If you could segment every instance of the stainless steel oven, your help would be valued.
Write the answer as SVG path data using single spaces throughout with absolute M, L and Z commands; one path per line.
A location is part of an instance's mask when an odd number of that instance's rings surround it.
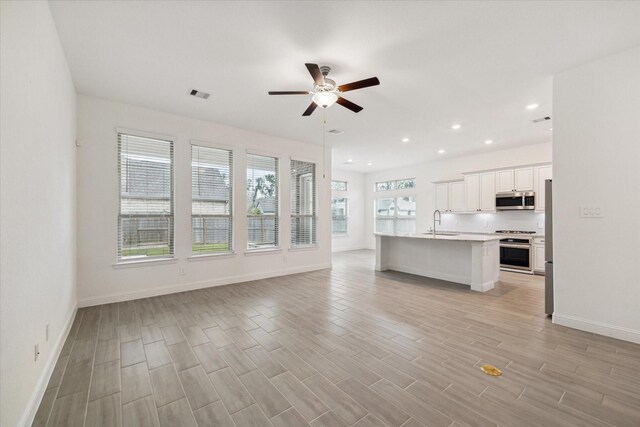
M 509 270 L 533 274 L 532 247 L 531 238 L 526 236 L 515 236 L 502 239 L 501 238 L 499 246 L 500 252 L 500 265 L 501 269 L 509 271 Z

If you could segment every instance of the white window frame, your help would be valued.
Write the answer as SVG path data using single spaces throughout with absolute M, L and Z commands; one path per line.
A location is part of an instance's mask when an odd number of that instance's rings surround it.
M 395 191 L 401 191 L 412 190 L 416 188 L 417 182 L 415 178 L 403 178 L 401 179 L 391 180 L 376 182 L 374 185 L 374 192 Z M 404 188 L 399 188 L 399 184 L 404 181 L 412 181 L 412 186 Z M 386 184 L 391 188 L 381 189 L 377 188 L 381 184 Z
M 117 234 L 116 259 L 114 264 L 114 268 L 121 266 L 126 267 L 127 264 L 159 264 L 176 261 L 175 254 L 175 159 L 175 137 L 144 131 L 132 129 L 115 127 L 116 140 L 117 160 L 117 194 L 118 198 L 117 227 L 116 236 Z M 170 253 L 156 256 L 122 256 L 122 238 L 121 231 L 123 214 L 122 213 L 122 177 L 121 135 L 156 140 L 170 144 L 170 215 L 153 215 L 156 216 L 167 216 L 169 220 L 168 241 Z
M 204 257 L 229 255 L 234 254 L 234 241 L 235 237 L 234 220 L 234 180 L 235 158 L 235 152 L 230 146 L 218 145 L 196 140 L 191 140 L 191 170 L 193 170 L 193 147 L 225 151 L 229 152 L 230 159 L 229 170 L 229 201 L 228 214 L 219 214 L 193 215 L 193 206 L 192 204 L 191 223 L 191 257 Z M 203 219 L 203 227 L 204 225 L 204 217 L 213 218 L 228 218 L 229 230 L 229 243 L 227 251 L 194 252 L 193 247 L 194 243 L 193 238 L 193 221 L 194 217 L 199 217 Z M 193 186 L 193 173 L 192 171 L 191 185 Z M 191 192 L 193 204 L 193 188 Z
M 295 158 L 291 157 L 289 165 L 290 187 L 290 239 L 290 249 L 297 249 L 318 246 L 317 235 L 317 211 L 318 163 L 308 160 Z M 300 162 L 313 165 L 312 172 L 303 175 L 311 174 L 313 179 L 310 198 L 311 206 L 311 214 L 303 214 L 293 208 L 301 206 L 295 202 L 294 192 L 297 184 L 291 180 L 292 173 L 295 173 L 293 168 L 294 162 Z M 294 241 L 294 236 L 292 224 L 295 220 L 299 220 L 302 218 L 311 218 L 311 231 L 310 238 L 311 242 L 307 243 L 300 243 L 300 234 Z M 300 179 L 304 176 L 301 175 L 296 178 Z M 296 196 L 301 197 L 296 192 Z
M 245 212 L 247 222 L 245 226 L 246 238 L 246 242 L 245 253 L 253 253 L 279 251 L 281 246 L 281 198 L 281 159 L 276 153 L 264 152 L 257 150 L 247 150 L 245 160 L 250 156 L 268 157 L 275 160 L 275 178 L 276 182 L 275 191 L 275 214 L 264 215 L 264 214 L 257 215 L 248 213 L 249 206 L 247 204 Z M 266 217 L 273 218 L 275 222 L 275 245 L 263 245 L 255 247 L 250 247 L 249 230 L 249 223 L 251 218 L 264 218 Z M 245 163 L 244 177 L 245 181 L 245 191 L 248 191 L 248 178 L 247 174 L 249 169 L 248 159 Z M 245 198 L 248 196 L 245 192 Z
M 349 215 L 349 202 L 347 197 L 332 197 L 331 203 L 332 215 L 331 220 L 332 218 L 332 236 L 337 237 L 344 236 L 348 236 L 349 227 L 349 223 L 348 219 Z M 345 207 L 345 211 L 344 215 L 340 216 L 333 216 L 333 200 L 344 199 Z M 333 230 L 333 220 L 344 220 L 345 226 L 345 231 L 340 233 L 335 233 Z
M 406 215 L 408 216 L 398 215 L 398 200 L 406 197 L 411 198 L 417 205 L 417 198 L 415 194 L 410 195 L 389 197 L 379 197 L 374 200 L 374 225 L 376 234 L 381 232 L 378 229 L 378 220 L 393 220 L 393 230 L 391 234 L 396 234 L 398 229 L 398 223 L 404 221 L 414 221 L 414 231 L 415 229 L 416 213 L 412 216 Z M 392 215 L 379 215 L 378 210 L 378 201 L 384 199 L 394 199 L 394 211 Z
M 348 182 L 346 181 L 336 180 L 332 180 L 331 183 L 331 190 L 333 191 L 337 191 L 344 192 L 348 191 Z M 334 187 L 338 184 L 344 184 L 344 189 L 339 189 Z

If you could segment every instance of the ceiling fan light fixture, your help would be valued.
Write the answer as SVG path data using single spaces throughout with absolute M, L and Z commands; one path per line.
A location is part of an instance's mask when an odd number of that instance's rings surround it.
M 313 95 L 312 99 L 314 103 L 323 108 L 327 108 L 334 104 L 338 100 L 338 96 L 334 92 L 322 91 Z

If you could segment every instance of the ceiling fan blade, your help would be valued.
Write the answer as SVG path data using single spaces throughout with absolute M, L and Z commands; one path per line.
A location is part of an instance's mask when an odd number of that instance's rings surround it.
M 317 64 L 307 63 L 305 65 L 313 78 L 316 85 L 324 86 L 325 82 L 324 77 L 321 72 L 319 67 Z
M 345 92 L 353 90 L 360 89 L 381 84 L 377 77 L 374 77 L 366 79 L 339 86 L 338 88 L 341 92 Z
M 302 115 L 303 116 L 310 116 L 317 107 L 317 104 L 314 102 L 312 102 Z
M 308 91 L 269 91 L 268 94 L 271 95 L 308 95 L 311 93 Z
M 337 103 L 350 110 L 356 113 L 360 112 L 360 111 L 364 108 L 352 102 L 345 99 L 346 98 L 339 97 L 336 102 Z

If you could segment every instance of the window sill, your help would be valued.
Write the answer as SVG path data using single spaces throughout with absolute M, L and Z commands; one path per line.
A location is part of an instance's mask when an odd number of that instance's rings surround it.
M 115 269 L 121 269 L 141 267 L 157 265 L 172 264 L 179 262 L 177 258 L 159 258 L 155 259 L 134 260 L 126 261 L 122 261 L 111 265 Z
M 226 253 L 215 253 L 209 254 L 193 255 L 187 258 L 187 261 L 191 262 L 206 261 L 206 260 L 219 259 L 231 258 L 236 256 L 236 252 L 228 252 Z
M 262 249 L 249 250 L 246 250 L 244 253 L 245 256 L 264 255 L 273 254 L 282 252 L 282 249 L 278 247 L 274 248 Z
M 318 244 L 314 244 L 312 245 L 308 245 L 292 247 L 289 248 L 288 251 L 291 252 L 303 251 L 316 250 L 320 247 L 319 246 Z
M 349 234 L 332 234 L 332 238 L 348 238 L 349 236 Z

